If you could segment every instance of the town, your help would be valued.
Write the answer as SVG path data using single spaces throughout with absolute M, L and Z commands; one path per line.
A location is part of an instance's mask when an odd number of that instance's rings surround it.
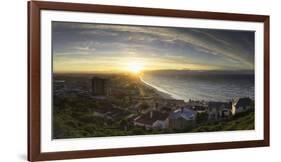
M 96 137 L 113 136 L 136 135 L 173 133 L 202 132 L 220 131 L 237 130 L 249 130 L 254 129 L 254 101 L 248 97 L 243 96 L 230 99 L 226 102 L 216 101 L 205 101 L 191 100 L 187 101 L 175 99 L 169 95 L 159 91 L 141 81 L 138 76 L 127 74 L 98 74 L 94 75 L 88 74 L 75 75 L 67 74 L 55 74 L 53 78 L 53 138 L 61 138 Z

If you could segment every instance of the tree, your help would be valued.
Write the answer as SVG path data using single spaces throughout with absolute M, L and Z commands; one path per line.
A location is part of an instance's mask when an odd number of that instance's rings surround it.
M 202 123 L 207 122 L 208 118 L 208 113 L 206 112 L 201 112 L 203 113 L 198 113 L 196 119 L 197 124 L 201 124 Z

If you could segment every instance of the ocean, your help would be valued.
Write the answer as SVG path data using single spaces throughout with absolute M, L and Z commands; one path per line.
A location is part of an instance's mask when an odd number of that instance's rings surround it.
M 223 73 L 192 73 L 156 72 L 151 73 L 146 73 L 141 76 L 141 80 L 145 83 L 153 87 L 159 91 L 169 94 L 172 98 L 188 101 L 189 99 L 194 100 L 217 101 L 229 101 L 236 97 L 249 97 L 254 99 L 254 74 L 241 74 L 229 73 L 231 74 Z

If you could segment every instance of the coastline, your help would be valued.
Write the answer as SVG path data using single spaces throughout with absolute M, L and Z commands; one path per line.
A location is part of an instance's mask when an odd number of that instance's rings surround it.
M 152 89 L 160 96 L 165 99 L 179 99 L 173 96 L 173 95 L 159 87 L 153 85 L 149 83 L 142 79 L 142 77 L 139 77 L 140 81 L 146 86 Z
M 133 135 L 142 135 L 176 133 L 201 132 L 229 131 L 236 130 L 251 130 L 255 128 L 255 101 L 247 99 L 245 103 L 249 109 L 234 118 L 233 114 L 239 114 L 238 112 L 232 113 L 232 103 L 221 101 L 217 101 L 220 103 L 210 104 L 210 100 L 183 100 L 179 98 L 173 93 L 173 89 L 168 86 L 157 84 L 158 82 L 145 77 L 124 75 L 108 77 L 112 82 L 109 88 L 116 88 L 116 93 L 113 92 L 105 97 L 96 97 L 101 95 L 96 95 L 87 90 L 95 85 L 87 84 L 91 78 L 87 76 L 80 76 L 78 77 L 68 76 L 56 78 L 55 80 L 68 80 L 62 84 L 67 86 L 62 87 L 60 82 L 54 82 L 54 93 L 53 95 L 56 100 L 54 108 L 56 108 L 54 117 L 56 128 L 64 129 L 66 133 L 62 133 L 58 130 L 54 130 L 53 136 L 57 139 L 64 138 L 95 137 L 120 136 Z M 206 113 L 198 118 L 191 119 L 196 121 L 195 127 L 185 127 L 185 125 L 178 127 L 174 125 L 159 128 L 157 124 L 158 120 L 166 121 L 171 112 L 177 114 L 181 108 L 191 109 L 195 114 L 204 112 Z M 81 104 L 79 103 L 83 103 L 82 107 L 91 107 L 86 111 L 82 109 L 77 109 Z M 222 111 L 222 115 L 209 119 L 209 115 L 218 114 Z M 149 125 L 146 130 L 145 125 L 153 119 L 153 123 Z M 94 113 L 89 120 L 89 111 Z M 75 124 L 66 125 L 70 121 Z M 78 123 L 83 126 L 77 127 Z M 109 127 L 106 123 L 113 125 Z M 67 119 L 65 120 L 55 120 L 57 119 Z M 238 103 L 239 99 L 234 102 Z M 211 109 L 216 111 L 208 111 Z M 89 126 L 93 128 L 89 130 Z M 67 109 L 70 111 L 63 111 Z M 90 125 L 88 125 L 90 120 Z
M 210 77 L 210 81 L 206 81 L 205 82 L 206 78 L 194 77 L 189 77 L 186 81 L 184 77 L 178 79 L 171 77 L 171 79 L 169 75 L 159 75 L 160 77 L 148 74 L 147 76 L 139 76 L 140 81 L 146 85 L 162 93 L 168 94 L 171 98 L 179 100 L 184 100 L 186 103 L 190 100 L 196 101 L 217 102 L 228 102 L 236 98 L 244 98 L 246 97 L 254 100 L 255 98 L 254 90 L 252 82 L 246 77 L 239 78 L 239 77 L 235 80 L 230 81 L 229 77 L 226 79 L 221 77 L 225 77 L 220 75 L 220 78 L 214 78 L 218 80 L 213 80 L 214 76 Z M 218 81 L 219 83 L 214 82 Z

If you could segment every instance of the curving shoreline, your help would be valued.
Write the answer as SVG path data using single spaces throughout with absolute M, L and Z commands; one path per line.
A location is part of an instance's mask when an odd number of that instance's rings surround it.
M 143 79 L 143 78 L 139 76 L 140 81 L 146 86 L 153 89 L 153 91 L 154 89 L 156 93 L 163 98 L 168 99 L 179 99 L 173 94 L 171 94 L 165 90 L 161 88 L 156 86 L 149 83 L 144 80 Z

